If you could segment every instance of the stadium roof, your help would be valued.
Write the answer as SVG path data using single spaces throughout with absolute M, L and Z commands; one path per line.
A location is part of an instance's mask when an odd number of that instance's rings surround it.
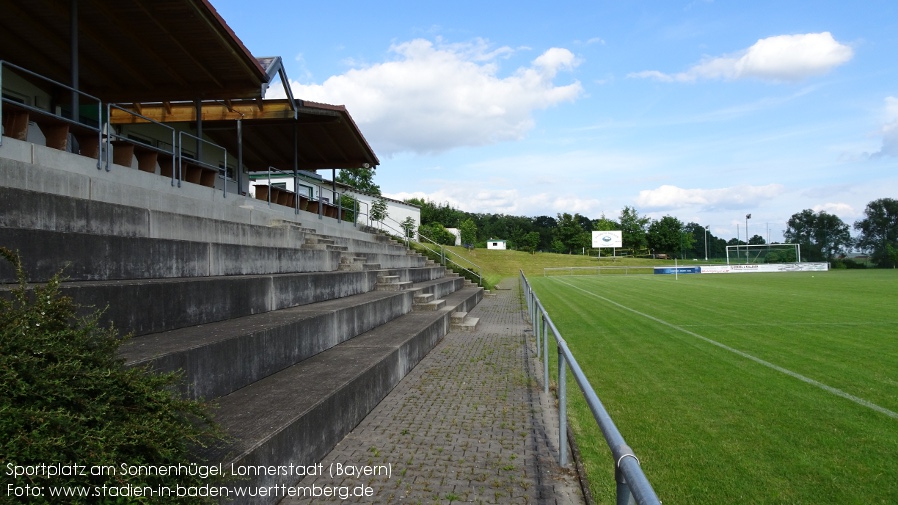
M 204 134 L 233 154 L 239 151 L 236 119 L 242 119 L 243 156 L 244 164 L 252 170 L 265 170 L 270 166 L 283 170 L 293 170 L 295 158 L 298 169 L 312 171 L 322 169 L 354 169 L 378 166 L 379 160 L 345 107 L 299 100 L 295 101 L 296 117 L 288 99 L 258 101 L 254 100 L 214 102 L 202 102 L 201 116 Z M 196 108 L 193 102 L 130 105 L 143 116 L 164 123 L 196 121 Z M 113 110 L 111 122 L 118 125 L 139 124 L 144 121 L 132 115 Z
M 265 70 L 232 31 L 207 0 L 0 0 L 0 58 L 70 86 L 73 81 L 72 67 L 77 67 L 78 89 L 110 102 L 127 102 L 208 99 L 260 98 L 263 86 L 270 80 Z M 73 25 L 78 36 L 72 38 Z

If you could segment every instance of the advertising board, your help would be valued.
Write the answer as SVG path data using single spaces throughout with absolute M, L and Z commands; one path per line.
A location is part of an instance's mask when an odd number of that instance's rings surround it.
M 592 248 L 622 248 L 622 231 L 592 231 Z

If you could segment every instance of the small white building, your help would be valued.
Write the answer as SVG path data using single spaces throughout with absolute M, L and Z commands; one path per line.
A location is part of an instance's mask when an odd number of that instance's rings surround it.
M 455 246 L 462 246 L 460 231 L 458 228 L 446 228 L 446 232 L 447 231 L 455 236 Z
M 495 239 L 490 238 L 487 242 L 487 249 L 500 250 L 505 250 L 507 249 L 505 240 Z

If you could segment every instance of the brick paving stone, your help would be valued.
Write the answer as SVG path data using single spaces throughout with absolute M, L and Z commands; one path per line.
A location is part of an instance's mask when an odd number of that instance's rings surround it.
M 322 460 L 326 474 L 308 477 L 295 485 L 299 487 L 350 493 L 349 497 L 284 498 L 283 504 L 318 503 L 438 504 L 459 503 L 512 504 L 576 504 L 584 502 L 573 470 L 557 465 L 557 431 L 552 435 L 550 404 L 542 395 L 541 369 L 534 365 L 533 342 L 528 342 L 529 329 L 517 281 L 508 279 L 494 296 L 485 297 L 467 316 L 481 318 L 476 331 L 454 331 L 449 333 L 394 389 L 373 411 Z M 331 476 L 328 470 L 339 464 L 389 469 L 389 475 Z M 351 495 L 364 489 L 372 496 L 358 497 Z

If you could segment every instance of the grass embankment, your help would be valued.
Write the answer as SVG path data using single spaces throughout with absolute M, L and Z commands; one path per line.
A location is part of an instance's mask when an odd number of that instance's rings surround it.
M 593 256 L 575 255 L 548 253 L 539 253 L 531 254 L 526 252 L 510 250 L 498 250 L 476 249 L 469 251 L 462 247 L 447 245 L 446 249 L 454 255 L 460 256 L 482 268 L 484 279 L 488 285 L 494 286 L 503 278 L 518 276 L 522 269 L 527 277 L 542 276 L 545 268 L 613 266 L 657 266 L 674 263 L 672 261 L 653 260 L 647 259 L 602 257 L 598 259 Z
M 895 338 L 898 272 L 881 270 L 806 273 L 664 276 L 619 276 L 529 277 L 532 283 L 624 437 L 640 459 L 649 478 L 664 503 L 898 503 L 898 361 L 898 343 Z M 581 396 L 572 394 L 570 415 L 596 496 L 602 504 L 615 501 L 611 455 Z

